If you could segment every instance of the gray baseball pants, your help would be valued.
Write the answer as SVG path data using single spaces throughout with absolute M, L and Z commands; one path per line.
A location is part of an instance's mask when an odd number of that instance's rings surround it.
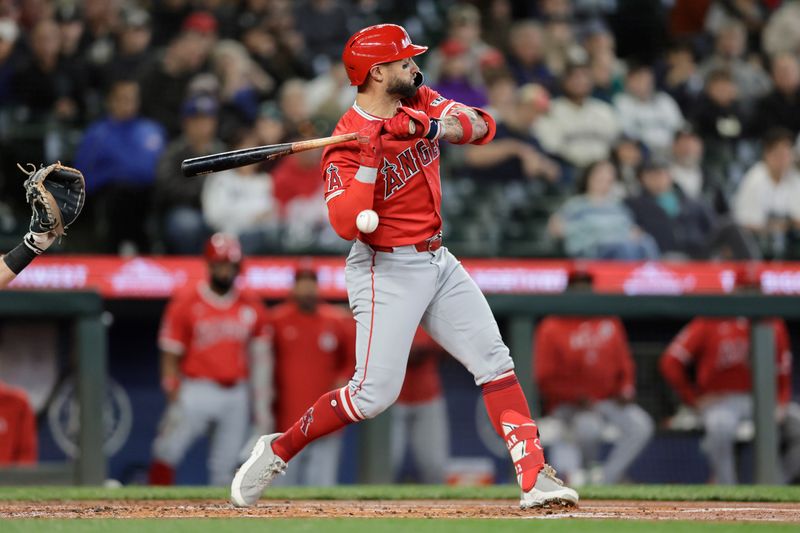
M 243 382 L 231 388 L 225 388 L 210 380 L 184 379 L 181 384 L 176 401 L 169 405 L 161 420 L 158 434 L 154 442 L 152 452 L 155 459 L 174 467 L 178 465 L 191 445 L 199 438 L 211 431 L 208 461 L 209 481 L 211 485 L 222 486 L 230 484 L 237 464 L 238 454 L 245 440 L 249 422 L 249 402 L 247 385 Z
M 568 475 L 580 468 L 589 468 L 598 458 L 599 447 L 604 427 L 608 424 L 615 426 L 620 433 L 602 467 L 603 478 L 599 482 L 611 484 L 620 482 L 628 468 L 648 443 L 654 433 L 654 423 L 651 417 L 637 404 L 621 404 L 613 400 L 606 400 L 595 403 L 591 408 L 582 409 L 572 406 L 563 405 L 556 408 L 552 414 L 564 423 L 567 435 L 553 447 L 549 457 L 555 467 Z
M 396 403 L 391 410 L 391 462 L 394 476 L 396 480 L 407 449 L 410 449 L 412 459 L 420 482 L 430 484 L 441 484 L 445 482 L 447 466 L 450 453 L 449 431 L 445 400 L 440 396 L 430 401 L 410 404 Z
M 352 399 L 362 418 L 371 418 L 381 413 L 395 402 L 402 387 L 409 353 L 416 329 L 421 324 L 435 341 L 466 367 L 478 386 L 490 381 L 515 367 L 503 340 L 496 322 L 484 296 L 456 258 L 444 246 L 433 252 L 415 250 L 414 246 L 395 247 L 393 252 L 379 252 L 356 240 L 346 261 L 345 276 L 350 305 L 357 325 L 355 374 L 348 384 Z

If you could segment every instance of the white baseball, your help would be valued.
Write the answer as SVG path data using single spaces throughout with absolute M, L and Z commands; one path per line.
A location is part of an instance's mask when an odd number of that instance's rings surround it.
M 377 228 L 379 221 L 379 217 L 375 211 L 368 209 L 360 212 L 357 216 L 356 225 L 359 230 L 364 233 L 372 233 Z

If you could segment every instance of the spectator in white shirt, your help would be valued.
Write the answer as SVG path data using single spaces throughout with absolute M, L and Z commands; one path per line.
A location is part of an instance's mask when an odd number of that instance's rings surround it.
M 592 91 L 592 82 L 587 65 L 574 63 L 568 66 L 563 79 L 564 96 L 555 99 L 548 114 L 538 121 L 534 127 L 536 135 L 547 152 L 556 154 L 572 166 L 582 169 L 595 161 L 609 158 L 611 148 L 621 133 L 619 123 L 612 107 L 603 101 L 589 96 Z
M 683 124 L 684 118 L 678 106 L 671 96 L 664 92 L 654 90 L 654 77 L 650 66 L 641 64 L 634 66 L 628 71 L 625 81 L 625 92 L 615 96 L 614 105 L 624 134 L 632 138 L 642 141 L 655 156 L 666 157 L 671 149 L 674 134 Z
M 280 235 L 279 212 L 278 204 L 274 196 L 273 180 L 270 174 L 260 171 L 257 164 L 209 175 L 204 183 L 201 197 L 203 214 L 206 224 L 215 231 L 233 234 L 239 237 L 245 254 L 263 254 L 278 249 Z M 253 131 L 247 130 L 240 133 L 233 149 L 250 147 L 257 144 L 257 137 Z
M 793 149 L 793 137 L 790 131 L 780 128 L 776 128 L 767 132 L 764 138 L 762 160 L 749 169 L 743 178 L 734 198 L 734 217 L 736 222 L 754 232 L 757 236 L 770 239 L 773 255 L 781 255 L 785 248 L 787 234 L 794 229 L 800 228 L 800 175 L 794 166 Z
M 676 132 L 672 145 L 672 156 L 668 171 L 673 180 L 687 196 L 694 200 L 699 200 L 702 194 L 704 183 L 703 169 L 701 165 L 703 156 L 703 140 L 690 128 L 686 127 Z

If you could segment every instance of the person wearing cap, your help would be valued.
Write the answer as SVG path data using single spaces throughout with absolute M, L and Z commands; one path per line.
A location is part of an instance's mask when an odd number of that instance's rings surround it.
M 468 107 L 427 87 L 414 58 L 424 53 L 428 47 L 413 44 L 405 28 L 392 24 L 379 24 L 358 30 L 343 47 L 342 58 L 352 85 L 358 87 L 356 100 L 339 121 L 333 133 L 359 132 L 356 140 L 323 149 L 320 171 L 325 183 L 325 200 L 332 229 L 352 247 L 345 267 L 345 283 L 356 323 L 356 366 L 347 385 L 322 394 L 286 432 L 261 436 L 232 480 L 230 498 L 235 507 L 253 506 L 266 488 L 308 444 L 353 424 L 378 416 L 394 403 L 401 390 L 414 333 L 420 324 L 470 372 L 481 391 L 493 429 L 507 444 L 520 488 L 520 507 L 577 504 L 578 494 L 557 479 L 555 471 L 545 463 L 535 422 L 530 418 L 530 408 L 513 369 L 514 364 L 483 294 L 455 257 L 442 244 L 440 140 L 456 144 L 486 144 L 494 138 L 496 120 L 483 109 Z
M 302 265 L 296 270 L 294 283 L 288 300 L 270 309 L 270 323 L 273 330 L 273 350 L 275 361 L 275 400 L 274 411 L 277 431 L 287 431 L 320 395 L 347 382 L 355 362 L 354 344 L 355 323 L 349 311 L 323 301 L 320 296 L 316 271 L 309 265 Z M 342 440 L 342 431 L 315 441 L 294 458 L 293 470 L 276 480 L 276 485 L 297 485 L 330 486 L 336 484 Z
M 208 232 L 201 210 L 201 196 L 205 178 L 201 176 L 188 180 L 180 173 L 181 162 L 186 159 L 225 151 L 226 147 L 217 136 L 217 127 L 218 101 L 212 95 L 200 94 L 191 97 L 182 104 L 180 111 L 182 118 L 182 134 L 168 145 L 159 161 L 156 173 L 156 208 L 162 220 L 162 238 L 168 252 L 183 254 L 194 254 L 200 252 Z
M 251 419 L 249 378 L 258 379 L 259 383 L 268 383 L 271 379 L 271 333 L 265 307 L 255 294 L 240 291 L 237 282 L 242 266 L 243 254 L 238 240 L 232 236 L 217 232 L 206 242 L 203 255 L 207 265 L 207 278 L 195 284 L 189 284 L 172 296 L 163 315 L 158 337 L 158 345 L 161 351 L 160 380 L 166 403 L 166 408 L 152 450 L 153 457 L 149 472 L 149 483 L 155 485 L 172 485 L 176 481 L 175 470 L 193 443 L 211 430 L 210 448 L 208 459 L 209 484 L 222 485 L 229 483 Z M 252 388 L 259 402 L 270 404 L 271 389 Z M 269 412 L 257 411 L 258 425 L 270 427 Z
M 579 60 L 568 65 L 562 81 L 563 95 L 552 101 L 548 113 L 540 119 L 534 127 L 534 132 L 544 148 L 578 169 L 583 169 L 592 162 L 609 157 L 611 148 L 621 132 L 620 125 L 612 107 L 608 104 L 590 96 L 592 91 L 592 82 L 587 64 Z
M 75 156 L 75 165 L 82 170 L 86 178 L 87 192 L 95 209 L 97 231 L 101 234 L 102 246 L 107 253 L 119 253 L 123 244 L 134 246 L 139 253 L 147 253 L 150 248 L 150 237 L 147 231 L 147 219 L 140 214 L 150 211 L 157 164 L 166 143 L 166 135 L 162 126 L 155 121 L 139 116 L 140 91 L 138 83 L 132 79 L 119 79 L 111 85 L 107 99 L 107 116 L 89 125 L 77 149 Z

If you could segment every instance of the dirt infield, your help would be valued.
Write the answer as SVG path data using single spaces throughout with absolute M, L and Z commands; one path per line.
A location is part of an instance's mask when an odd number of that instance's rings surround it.
M 585 501 L 577 508 L 561 508 L 520 511 L 513 501 L 498 500 L 346 501 L 321 501 L 307 500 L 285 501 L 261 501 L 257 507 L 246 509 L 235 509 L 230 504 L 218 501 L 192 501 L 128 500 L 124 501 L 48 501 L 44 502 L 16 501 L 0 502 L 0 519 L 45 518 L 211 518 L 238 517 L 275 518 L 318 518 L 331 517 L 354 518 L 499 518 L 544 519 L 576 518 L 599 519 L 783 522 L 800 523 L 800 505 L 771 503 L 631 501 Z

